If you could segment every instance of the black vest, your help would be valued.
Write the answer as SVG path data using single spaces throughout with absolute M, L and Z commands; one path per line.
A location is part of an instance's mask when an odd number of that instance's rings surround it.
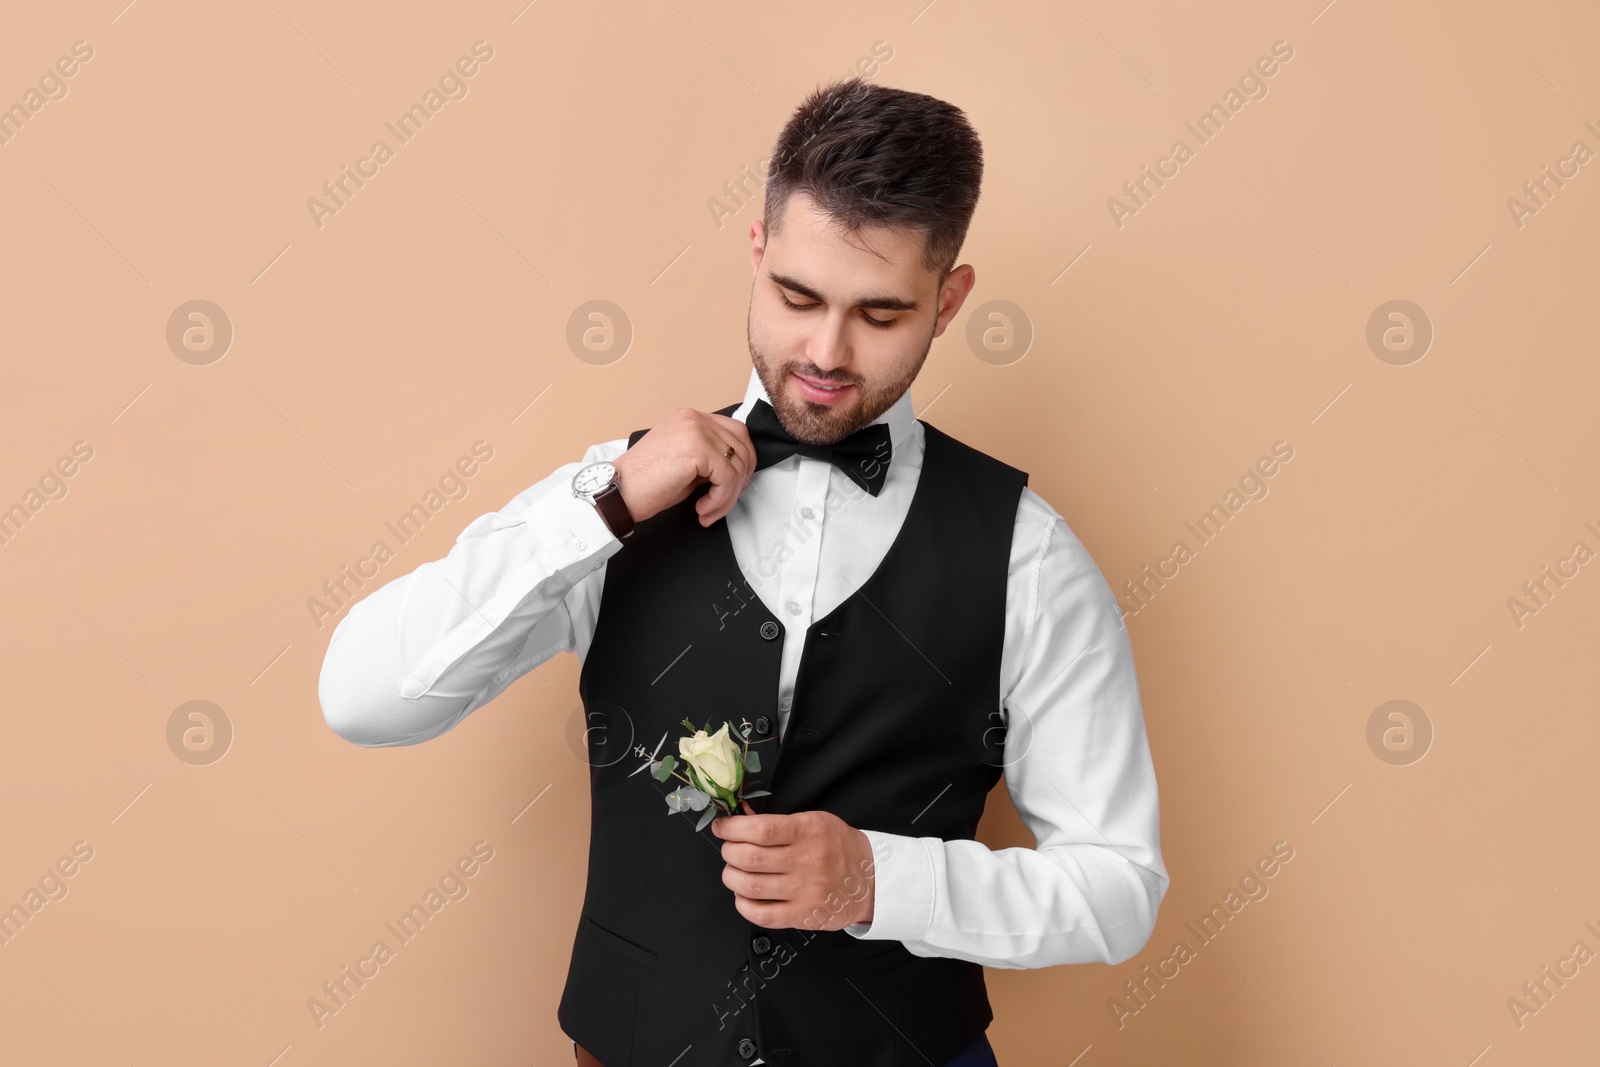
M 1019 498 L 1029 476 L 923 423 L 926 455 L 908 514 L 880 566 L 858 590 L 807 630 L 786 732 L 779 742 L 776 710 L 784 629 L 740 572 L 724 520 L 702 528 L 693 504 L 710 484 L 643 522 L 607 564 L 596 630 L 579 678 L 591 772 L 591 821 L 586 893 L 557 1017 L 563 1030 L 608 1067 L 702 1067 L 746 1064 L 758 1054 L 773 1067 L 942 1065 L 985 1030 L 993 1017 L 980 964 L 946 957 L 917 957 L 897 941 L 859 939 L 841 930 L 762 928 L 740 916 L 722 879 L 721 839 L 694 828 L 701 813 L 670 814 L 663 797 L 681 782 L 635 771 L 666 735 L 660 754 L 676 754 L 683 721 L 752 721 L 762 768 L 746 781 L 772 794 L 750 801 L 756 812 L 830 811 L 852 827 L 915 837 L 971 840 L 1005 758 L 999 693 L 1009 559 Z

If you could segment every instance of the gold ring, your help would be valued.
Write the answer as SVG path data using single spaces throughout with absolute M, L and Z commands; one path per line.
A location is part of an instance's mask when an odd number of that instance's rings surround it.
M 725 456 L 730 461 L 734 458 L 735 450 L 733 446 L 729 446 L 726 451 Z

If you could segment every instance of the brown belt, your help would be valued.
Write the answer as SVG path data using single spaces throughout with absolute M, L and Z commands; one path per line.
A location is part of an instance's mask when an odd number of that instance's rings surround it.
M 574 1043 L 576 1061 L 579 1067 L 603 1067 L 599 1060 L 581 1046 Z

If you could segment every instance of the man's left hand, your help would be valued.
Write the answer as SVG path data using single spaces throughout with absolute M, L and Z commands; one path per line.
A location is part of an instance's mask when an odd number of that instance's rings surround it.
M 874 913 L 873 854 L 868 836 L 827 811 L 807 811 L 789 814 L 721 815 L 712 820 L 711 831 L 724 841 L 720 851 L 726 864 L 721 881 L 735 893 L 735 907 L 744 918 L 762 927 L 837 930 L 854 923 L 870 921 Z

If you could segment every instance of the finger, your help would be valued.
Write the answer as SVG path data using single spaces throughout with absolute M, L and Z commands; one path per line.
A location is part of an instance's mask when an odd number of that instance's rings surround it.
M 747 458 L 746 471 L 754 468 L 755 450 L 746 423 L 729 417 L 719 416 L 721 426 L 732 438 L 739 453 Z
M 796 829 L 793 816 L 786 814 L 722 815 L 714 820 L 714 825 L 720 824 L 717 833 L 724 841 L 741 841 L 763 846 L 775 846 L 793 843 L 796 839 Z
M 747 487 L 756 469 L 757 457 L 753 443 L 750 438 L 746 424 L 737 420 L 728 419 L 727 431 L 732 438 L 735 450 L 735 459 L 741 480 L 740 492 Z
M 735 451 L 732 460 L 746 476 L 754 469 L 755 451 L 745 423 L 728 417 L 712 414 L 712 423 L 726 443 L 722 446 L 725 458 L 727 445 L 731 445 Z
M 721 440 L 725 442 L 722 449 L 721 462 L 716 465 L 716 470 L 723 476 L 717 487 L 722 490 L 725 498 L 723 511 L 729 510 L 747 485 L 754 466 L 754 454 L 747 441 L 741 441 L 735 434 L 723 434 Z
M 727 865 L 747 872 L 769 874 L 788 873 L 793 866 L 789 858 L 790 849 L 786 846 L 767 847 L 745 842 L 725 842 L 721 848 L 721 855 Z
M 705 525 L 715 522 L 729 512 L 748 483 L 748 473 L 753 465 L 753 455 L 746 444 L 733 438 L 731 434 L 718 434 L 715 439 L 719 454 L 709 460 L 708 465 L 712 487 L 696 505 Z
M 736 894 L 734 900 L 736 909 L 743 918 L 755 925 L 767 928 L 779 928 L 777 905 L 763 901 L 755 900 Z
M 762 815 L 717 815 L 710 824 L 714 833 L 725 841 L 741 841 L 759 844 L 764 842 L 770 832 L 759 829 L 759 823 L 765 820 L 771 820 L 780 816 Z
M 713 423 L 703 420 L 692 423 L 692 428 L 702 444 L 697 453 L 695 466 L 697 476 L 702 480 L 709 480 L 713 492 L 719 483 L 726 480 L 726 474 L 720 469 L 723 465 L 721 457 L 725 457 L 731 446 L 720 429 Z M 703 513 L 709 505 L 707 500 L 714 499 L 711 492 L 707 492 L 696 501 L 696 507 Z
M 738 475 L 730 467 L 730 461 L 719 455 L 709 460 L 710 471 L 708 475 L 710 486 L 697 503 L 697 510 L 707 524 L 715 521 L 730 511 L 738 492 Z
M 725 515 L 731 508 L 731 494 L 724 483 L 720 484 L 713 480 L 710 485 L 696 503 L 695 508 L 702 526 L 709 526 Z
M 780 876 L 747 871 L 733 866 L 725 866 L 722 873 L 722 883 L 738 896 L 759 901 L 772 901 L 788 899 L 783 895 Z

